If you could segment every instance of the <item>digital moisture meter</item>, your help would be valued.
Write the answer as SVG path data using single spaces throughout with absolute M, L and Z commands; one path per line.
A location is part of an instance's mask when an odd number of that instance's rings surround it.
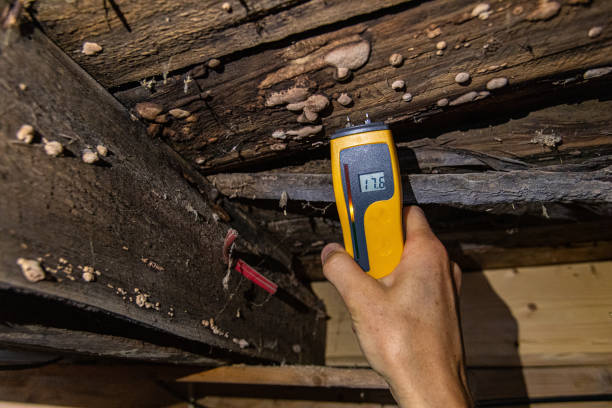
M 349 121 L 346 127 L 331 135 L 331 160 L 334 192 L 339 216 L 342 228 L 345 248 L 365 272 L 375 278 L 380 278 L 391 273 L 400 261 L 404 243 L 402 223 L 402 194 L 398 160 L 392 136 L 388 127 L 382 122 L 370 122 L 366 115 L 365 124 L 352 126 Z

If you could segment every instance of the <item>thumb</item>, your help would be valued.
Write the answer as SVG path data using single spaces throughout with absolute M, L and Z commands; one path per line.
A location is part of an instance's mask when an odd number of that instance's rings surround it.
M 345 250 L 340 244 L 334 243 L 330 243 L 324 247 L 321 253 L 321 258 L 323 266 L 323 273 L 328 280 L 334 285 L 349 308 L 353 310 L 352 306 L 363 300 L 364 295 L 380 289 L 376 280 L 364 272 L 349 254 Z

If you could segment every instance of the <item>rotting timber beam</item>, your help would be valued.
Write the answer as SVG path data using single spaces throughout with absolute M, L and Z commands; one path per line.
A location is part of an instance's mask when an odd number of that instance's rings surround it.
M 162 144 L 149 138 L 143 125 L 37 29 L 23 25 L 1 32 L 0 87 L 0 287 L 4 290 L 40 296 L 90 311 L 104 314 L 164 333 L 180 341 L 192 341 L 192 351 L 210 358 L 211 363 L 236 360 L 304 362 L 321 360 L 324 335 L 322 307 L 312 292 L 294 279 L 281 263 L 255 256 L 248 249 L 260 245 L 238 241 L 234 255 L 250 257 L 258 269 L 303 303 L 299 308 L 259 289 L 223 263 L 221 254 L 228 225 L 213 212 L 220 211 L 197 190 L 207 190 L 205 183 L 194 187 L 184 179 L 184 166 L 165 153 Z M 31 144 L 14 138 L 19 131 L 25 140 L 32 136 Z M 21 128 L 27 124 L 34 128 L 33 134 Z M 32 281 L 25 279 L 28 265 Z
M 597 36 L 588 36 L 590 27 L 604 25 L 612 7 L 609 1 L 595 0 L 586 6 L 559 2 L 560 8 L 549 17 L 540 19 L 533 17 L 540 3 L 531 1 L 493 2 L 487 19 L 469 15 L 476 3 L 466 0 L 436 1 L 403 4 L 388 14 L 382 13 L 337 27 L 306 34 L 294 43 L 282 42 L 275 47 L 235 55 L 223 65 L 223 69 L 200 77 L 202 65 L 171 76 L 166 81 L 158 80 L 152 90 L 140 86 L 120 88 L 115 94 L 127 107 L 146 101 L 156 103 L 166 112 L 179 107 L 178 117 L 163 114 L 151 128 L 152 134 L 160 134 L 179 153 L 208 173 L 245 168 L 254 163 L 307 154 L 325 145 L 330 134 L 344 125 L 347 114 L 356 119 L 368 112 L 373 119 L 386 121 L 396 129 L 396 141 L 403 142 L 426 136 L 437 137 L 436 133 L 449 127 L 468 128 L 475 117 L 487 124 L 537 106 L 552 106 L 570 95 L 577 98 L 600 98 L 610 83 L 612 31 L 606 28 Z M 310 118 L 299 114 L 299 104 L 284 104 L 294 100 L 281 92 L 292 89 L 307 90 L 307 95 L 323 95 L 330 105 Z M 336 68 L 330 65 L 341 52 L 356 57 L 368 57 L 345 81 L 335 81 Z M 529 144 L 535 133 L 524 137 L 504 140 L 505 157 L 522 156 L 537 153 L 540 146 Z M 488 152 L 501 150 L 484 131 L 469 139 L 473 150 Z M 406 57 L 402 66 L 390 66 L 389 58 L 395 52 Z M 608 134 L 589 138 L 592 145 L 611 144 Z M 455 75 L 463 71 L 469 73 L 472 79 L 462 85 L 455 82 Z M 579 135 L 558 129 L 565 142 L 575 142 Z M 340 105 L 337 99 L 344 92 L 353 99 L 347 106 Z M 405 80 L 405 89 L 400 93 L 390 86 L 397 80 Z M 499 88 L 500 82 L 487 86 L 495 78 L 507 78 L 508 84 Z M 402 100 L 403 91 L 413 95 L 410 103 Z M 452 147 L 463 148 L 463 139 L 451 142 Z M 568 143 L 557 147 L 562 152 L 573 147 Z M 446 49 L 435 48 L 442 40 Z M 429 128 L 429 134 L 423 135 L 423 128 Z M 547 135 L 551 130 L 537 129 Z

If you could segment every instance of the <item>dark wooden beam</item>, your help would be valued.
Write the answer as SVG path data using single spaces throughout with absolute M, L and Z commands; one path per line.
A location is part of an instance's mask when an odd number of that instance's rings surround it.
M 524 1 L 494 5 L 486 19 L 464 17 L 474 9 L 474 2 L 466 0 L 437 1 L 404 4 L 388 13 L 384 12 L 319 31 L 306 33 L 294 43 L 287 42 L 237 55 L 218 72 L 211 72 L 205 77 L 193 79 L 202 70 L 199 66 L 177 74 L 171 82 L 157 81 L 154 92 L 140 86 L 119 89 L 115 94 L 127 107 L 145 101 L 156 102 L 167 112 L 176 107 L 191 114 L 184 118 L 170 118 L 163 126 L 162 136 L 175 149 L 205 172 L 242 169 L 276 159 L 308 158 L 326 144 L 329 135 L 345 124 L 347 114 L 357 121 L 368 112 L 371 117 L 392 124 L 398 143 L 426 137 L 435 137 L 461 129 L 460 137 L 442 138 L 453 147 L 500 154 L 506 157 L 523 157 L 551 150 L 569 153 L 586 147 L 612 144 L 610 133 L 587 132 L 583 134 L 575 128 L 591 129 L 590 120 L 605 126 L 609 109 L 586 110 L 572 104 L 589 99 L 608 99 L 601 93 L 610 83 L 612 32 L 606 29 L 596 38 L 586 35 L 592 26 L 604 25 L 612 4 L 597 0 L 586 6 L 563 4 L 558 13 L 547 20 L 533 21 L 528 18 L 537 6 L 538 2 Z M 313 124 L 297 123 L 298 114 L 289 111 L 283 103 L 272 106 L 272 95 L 295 87 L 306 88 L 309 94 L 325 95 L 331 104 Z M 367 42 L 371 49 L 367 63 L 354 71 L 349 81 L 334 81 L 335 68 L 325 63 L 325 57 L 353 44 Z M 564 112 L 532 119 L 529 127 L 519 127 L 514 135 L 512 121 L 537 109 L 561 104 L 569 103 Z M 406 91 L 412 94 L 412 102 L 401 101 L 402 94 L 390 86 L 396 80 L 406 80 Z M 562 142 L 544 147 L 531 139 L 552 134 L 561 137 Z M 508 86 L 487 90 L 488 81 L 501 77 L 509 79 Z M 402 67 L 391 67 L 388 59 L 395 52 L 407 57 Z M 462 71 L 470 73 L 472 81 L 462 86 L 455 82 L 455 75 Z M 489 132 L 488 126 L 510 121 L 504 134 Z M 342 93 L 348 93 L 354 101 L 348 106 L 341 106 L 336 99 Z M 565 121 L 573 108 L 586 114 L 582 119 Z M 479 97 L 462 104 L 452 104 L 454 100 L 466 94 Z M 436 55 L 436 44 L 440 40 L 447 44 L 442 56 Z M 437 106 L 442 99 L 449 99 L 449 106 Z M 186 87 L 187 74 L 195 82 Z
M 33 13 L 50 37 L 55 41 L 84 68 L 106 87 L 114 87 L 152 77 L 159 80 L 164 75 L 210 59 L 224 57 L 308 31 L 404 3 L 410 0 L 381 0 L 356 3 L 344 0 L 306 2 L 293 0 L 237 1 L 229 2 L 232 10 L 225 11 L 218 1 L 186 1 L 170 3 L 160 0 L 123 1 L 115 0 L 105 3 L 95 0 L 74 2 L 54 1 L 34 3 Z M 91 57 L 80 52 L 84 41 L 97 42 L 102 48 L 100 54 Z
M 594 203 L 612 203 L 612 167 L 607 167 L 600 170 L 585 172 L 526 170 L 516 170 L 505 172 L 494 172 L 451 174 L 417 174 L 402 177 L 404 204 L 437 204 L 461 207 L 472 207 L 503 204 L 522 203 L 581 202 Z M 291 200 L 318 202 L 335 202 L 330 174 L 287 174 L 273 172 L 263 173 L 231 173 L 208 176 L 212 183 L 224 194 L 230 197 L 277 200 L 284 191 Z
M 277 282 L 289 295 L 302 300 L 300 307 L 277 296 L 270 296 L 224 264 L 222 253 L 224 238 L 229 227 L 227 213 L 204 195 L 211 189 L 205 183 L 191 184 L 182 164 L 166 153 L 163 144 L 148 137 L 142 124 L 98 84 L 36 29 L 22 25 L 19 30 L 1 31 L 0 92 L 2 96 L 0 127 L 0 285 L 3 289 L 43 296 L 79 308 L 109 314 L 201 345 L 197 353 L 221 361 L 240 359 L 301 362 L 321 361 L 324 326 L 322 309 L 314 295 L 294 278 L 281 263 L 254 250 L 259 247 L 257 242 L 249 243 L 249 225 L 243 222 L 238 228 L 245 233 L 237 242 L 235 256 L 245 257 L 261 272 Z M 45 276 L 37 282 L 26 280 L 24 259 Z M 14 137 L 24 125 L 31 125 L 34 129 L 31 144 Z M 57 156 L 51 155 L 60 143 L 64 151 Z

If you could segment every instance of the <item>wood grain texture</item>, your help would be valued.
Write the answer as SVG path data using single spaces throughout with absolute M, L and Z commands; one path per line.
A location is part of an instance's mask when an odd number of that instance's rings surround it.
M 59 0 L 34 3 L 34 14 L 49 36 L 87 71 L 106 87 L 114 87 L 152 77 L 160 78 L 165 73 L 171 72 L 215 58 L 223 57 L 269 43 L 285 39 L 290 36 L 400 4 L 408 0 L 382 0 L 363 2 L 353 2 L 345 0 L 319 0 L 306 2 L 299 0 L 231 1 L 232 12 L 225 12 L 218 1 L 196 1 L 168 2 L 160 0 L 150 1 L 130 1 L 114 0 L 107 5 L 96 0 L 90 0 L 71 3 Z M 83 41 L 93 41 L 102 46 L 103 51 L 94 57 L 80 53 Z
M 593 172 L 550 172 L 534 170 L 453 174 L 408 175 L 402 178 L 403 201 L 407 205 L 437 204 L 464 207 L 471 207 L 501 204 L 522 203 L 584 202 L 601 203 L 612 202 L 612 166 Z M 209 176 L 210 181 L 226 196 L 254 199 L 280 199 L 281 192 L 286 192 L 291 199 L 302 201 L 322 202 L 326 203 L 335 202 L 333 191 L 331 174 L 228 173 Z
M 486 21 L 476 18 L 465 20 L 462 16 L 473 8 L 473 1 L 455 0 L 440 5 L 437 1 L 415 4 L 395 12 L 300 40 L 294 44 L 261 50 L 227 63 L 222 72 L 212 72 L 185 89 L 186 73 L 172 77 L 165 85 L 158 82 L 153 93 L 141 87 L 122 90 L 115 95 L 129 107 L 146 100 L 159 103 L 167 110 L 179 105 L 192 114 L 194 122 L 175 120 L 164 125 L 167 129 L 163 137 L 179 152 L 207 172 L 248 167 L 254 163 L 298 155 L 305 156 L 325 144 L 329 135 L 344 125 L 347 113 L 357 122 L 367 111 L 373 118 L 393 125 L 398 143 L 445 131 L 479 129 L 448 142 L 452 147 L 461 148 L 465 145 L 482 152 L 505 151 L 507 157 L 542 153 L 542 146 L 529 143 L 537 131 L 561 135 L 565 145 L 558 146 L 560 151 L 581 146 L 610 144 L 610 134 L 594 134 L 582 137 L 569 126 L 565 132 L 561 119 L 555 127 L 541 122 L 530 135 L 502 137 L 503 147 L 486 132 L 487 126 L 525 114 L 535 106 L 550 106 L 562 103 L 565 99 L 606 98 L 601 91 L 609 85 L 609 75 L 584 81 L 583 75 L 588 69 L 610 65 L 612 33 L 606 29 L 598 38 L 590 38 L 585 34 L 593 24 L 602 24 L 611 7 L 609 2 L 595 1 L 588 7 L 564 5 L 558 15 L 547 21 L 530 22 L 525 19 L 537 3 L 527 1 L 498 3 Z M 333 100 L 329 109 L 321 114 L 322 131 L 308 136 L 287 136 L 283 141 L 272 137 L 274 131 L 301 130 L 304 126 L 296 122 L 297 115 L 288 111 L 283 106 L 265 107 L 265 101 L 272 93 L 301 85 L 314 94 L 322 94 Z M 368 40 L 372 48 L 367 64 L 354 72 L 352 81 L 341 83 L 333 80 L 333 69 L 324 63 L 324 56 L 341 46 L 363 40 Z M 451 101 L 467 93 L 484 91 L 488 81 L 497 77 L 509 78 L 509 85 L 480 100 L 455 106 L 437 107 L 437 101 L 445 97 Z M 407 81 L 407 89 L 413 96 L 412 102 L 401 102 L 401 93 L 392 90 L 390 84 L 398 78 Z M 387 60 L 393 52 L 402 53 L 407 59 L 400 68 L 391 67 Z M 453 79 L 460 70 L 470 72 L 472 79 L 468 86 L 458 85 Z M 342 91 L 353 97 L 353 105 L 345 108 L 333 101 Z M 435 45 L 442 39 L 448 44 L 444 56 L 437 56 Z M 441 29 L 441 35 L 431 39 L 426 37 L 431 25 Z M 512 10 L 520 5 L 525 11 L 515 16 Z M 206 100 L 204 91 L 213 97 Z
M 314 296 L 277 263 L 256 263 L 257 268 L 307 304 L 301 311 L 276 297 L 271 298 L 236 273 L 230 273 L 227 291 L 222 284 L 228 270 L 221 257 L 223 242 L 229 225 L 215 217 L 215 207 L 194 187 L 185 180 L 181 167 L 165 152 L 163 145 L 148 138 L 141 123 L 130 119 L 130 114 L 115 99 L 35 29 L 30 36 L 8 38 L 1 33 L 2 49 L 0 91 L 2 98 L 0 126 L 0 175 L 2 179 L 0 201 L 0 287 L 45 296 L 80 307 L 109 313 L 202 345 L 198 352 L 226 361 L 230 356 L 281 361 L 319 360 L 322 353 L 317 332 L 323 323 L 317 317 L 318 303 Z M 35 284 L 27 281 L 16 262 L 20 258 L 40 259 L 48 278 Z M 84 148 L 95 148 L 100 143 L 111 152 L 94 165 L 84 163 L 80 158 Z M 33 144 L 20 143 L 14 136 L 22 124 L 32 124 L 37 133 Z M 48 156 L 43 149 L 43 138 L 61 142 L 66 150 L 60 157 Z M 245 245 L 246 237 L 237 247 L 237 252 L 258 262 L 262 259 L 249 250 L 259 244 Z M 95 281 L 87 282 L 81 277 L 86 267 L 96 271 Z M 238 339 L 244 339 L 250 346 L 240 348 Z M 301 344 L 301 354 L 292 351 L 295 344 Z M 270 328 L 279 329 L 280 338 Z M 201 320 L 210 322 L 206 328 Z
M 246 366 L 242 365 L 215 368 L 211 370 L 192 374 L 177 381 L 203 385 L 208 395 L 226 395 L 225 386 L 232 385 L 235 391 L 234 397 L 248 397 L 248 390 L 255 392 L 262 398 L 268 398 L 275 390 L 286 399 L 308 399 L 326 401 L 325 392 L 336 388 L 345 401 L 353 401 L 361 392 L 361 401 L 366 402 L 389 403 L 393 402 L 386 383 L 377 373 L 370 369 L 325 367 L 319 366 L 290 366 L 276 367 Z M 610 375 L 611 365 L 602 366 L 525 368 L 521 369 L 485 368 L 468 368 L 468 376 L 472 393 L 477 402 L 495 401 L 499 404 L 512 400 L 518 401 L 562 399 L 568 397 L 576 399 L 601 396 L 611 393 L 611 387 L 606 377 Z M 262 407 L 272 406 L 270 401 L 259 401 Z M 258 399 L 250 399 L 254 404 Z
M 612 262 L 602 262 L 594 264 L 575 264 L 558 266 L 489 270 L 479 273 L 464 273 L 461 300 L 462 325 L 468 366 L 576 366 L 592 364 L 609 364 L 612 360 L 612 330 L 609 313 L 611 306 L 609 295 L 612 289 Z M 367 365 L 351 327 L 350 317 L 336 291 L 328 282 L 313 283 L 314 291 L 325 300 L 329 316 L 326 362 L 332 365 L 356 364 Z

